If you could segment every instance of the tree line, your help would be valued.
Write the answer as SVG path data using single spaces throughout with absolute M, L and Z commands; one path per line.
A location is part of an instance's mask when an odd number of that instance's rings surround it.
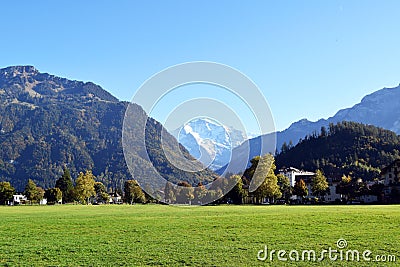
M 178 183 L 177 185 L 167 182 L 164 189 L 164 202 L 174 204 L 191 204 L 200 205 L 204 203 L 219 204 L 225 203 L 236 204 L 243 204 L 244 198 L 252 198 L 251 203 L 260 204 L 267 199 L 272 203 L 282 199 L 285 203 L 289 203 L 292 196 L 296 195 L 302 198 L 308 195 L 308 188 L 304 180 L 300 180 L 296 182 L 294 187 L 291 186 L 289 178 L 281 174 L 276 174 L 275 158 L 270 154 L 262 156 L 258 156 L 251 160 L 251 166 L 245 171 L 243 175 L 231 174 L 227 174 L 225 178 L 216 178 L 211 185 L 207 187 L 200 183 L 196 187 L 192 187 L 189 183 L 185 182 Z M 322 196 L 326 194 L 329 186 L 326 178 L 321 170 L 317 170 L 315 177 L 312 178 L 311 183 L 312 191 L 318 196 Z
M 42 187 L 36 185 L 36 183 L 31 179 L 28 180 L 22 193 L 26 198 L 29 204 L 39 204 L 44 198 L 47 200 L 47 204 L 66 203 L 79 203 L 83 204 L 98 203 L 108 203 L 110 200 L 110 195 L 102 182 L 96 180 L 96 178 L 90 170 L 89 170 L 84 173 L 80 172 L 74 183 L 71 177 L 70 171 L 65 167 L 62 176 L 55 182 L 55 187 L 44 190 Z M 144 203 L 153 199 L 148 196 L 146 199 L 146 195 L 142 190 L 136 180 L 126 180 L 123 193 L 120 189 L 113 193 L 124 198 L 125 202 L 130 203 Z M 17 192 L 10 182 L 0 182 L 0 204 L 3 205 L 13 201 L 13 197 Z
M 160 195 L 164 195 L 162 201 L 169 204 L 188 204 L 201 205 L 206 203 L 217 204 L 227 203 L 236 204 L 242 204 L 244 199 L 251 199 L 252 204 L 260 204 L 265 201 L 272 203 L 279 201 L 289 203 L 294 194 L 302 203 L 304 198 L 309 195 L 309 188 L 317 199 L 322 198 L 329 193 L 329 185 L 327 179 L 322 170 L 317 169 L 310 181 L 298 180 L 291 186 L 289 178 L 281 174 L 276 174 L 275 158 L 270 154 L 258 156 L 251 160 L 251 166 L 241 175 L 229 174 L 225 177 L 216 178 L 211 185 L 205 185 L 198 183 L 195 187 L 185 181 L 174 184 L 168 181 Z M 80 172 L 74 183 L 71 177 L 69 170 L 65 168 L 63 174 L 56 182 L 54 188 L 44 189 L 36 185 L 30 178 L 27 182 L 23 193 L 30 204 L 39 203 L 43 198 L 47 199 L 48 204 L 54 204 L 59 202 L 88 204 L 93 203 L 109 203 L 110 195 L 102 182 L 97 181 L 91 171 Z M 344 175 L 336 188 L 336 192 L 342 194 L 348 201 L 365 194 L 381 196 L 383 191 L 383 185 L 379 183 L 369 186 L 360 179 L 354 179 L 349 175 Z M 124 188 L 115 190 L 114 194 L 121 196 L 124 202 L 130 204 L 136 203 L 159 202 L 151 196 L 144 192 L 136 180 L 127 180 L 124 184 Z M 0 205 L 12 200 L 15 190 L 9 182 L 0 182 Z M 395 197 L 399 198 L 398 193 Z
M 219 204 L 223 203 L 242 204 L 244 197 L 251 197 L 255 199 L 255 203 L 261 203 L 263 199 L 267 198 L 273 201 L 279 199 L 285 199 L 287 202 L 293 194 L 304 196 L 308 193 L 304 181 L 301 181 L 292 188 L 288 178 L 281 174 L 275 175 L 276 166 L 272 155 L 268 154 L 262 157 L 256 157 L 251 161 L 252 165 L 247 169 L 243 175 L 235 175 L 229 174 L 226 178 L 222 177 L 216 178 L 210 186 L 206 186 L 201 183 L 193 186 L 184 180 L 176 184 L 167 181 L 163 193 L 163 202 L 171 204 L 191 204 L 200 205 L 206 203 Z M 108 203 L 110 196 L 102 182 L 96 181 L 96 178 L 91 171 L 80 172 L 74 183 L 71 177 L 69 170 L 65 168 L 63 174 L 56 182 L 53 188 L 44 189 L 36 185 L 34 181 L 30 179 L 27 182 L 23 193 L 30 204 L 40 203 L 43 198 L 46 198 L 48 204 L 63 203 L 79 203 L 83 204 L 96 203 Z M 114 191 L 123 197 L 124 202 L 129 204 L 138 203 L 155 202 L 154 198 L 144 192 L 136 180 L 125 180 L 123 192 L 121 189 Z M 15 190 L 9 182 L 0 182 L 0 204 L 7 204 L 7 202 L 12 200 Z M 316 178 L 313 182 L 313 192 L 319 192 L 321 195 L 327 187 L 326 177 L 318 170 Z M 258 188 L 249 195 L 249 189 L 251 182 L 258 183 Z

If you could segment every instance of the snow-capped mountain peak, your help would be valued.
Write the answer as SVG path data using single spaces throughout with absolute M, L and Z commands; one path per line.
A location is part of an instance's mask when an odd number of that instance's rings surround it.
M 181 127 L 172 132 L 177 139 L 191 154 L 193 156 L 199 160 L 205 165 L 214 170 L 218 169 L 228 163 L 230 159 L 232 149 L 240 145 L 244 141 L 246 140 L 246 134 L 234 128 L 223 125 L 218 122 L 208 118 L 197 118 L 190 121 Z

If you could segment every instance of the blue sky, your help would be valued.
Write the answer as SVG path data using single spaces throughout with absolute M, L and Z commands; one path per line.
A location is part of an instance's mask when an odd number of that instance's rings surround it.
M 0 67 L 15 65 L 33 65 L 41 71 L 77 80 L 92 81 L 100 85 L 122 100 L 130 100 L 138 87 L 152 75 L 169 66 L 189 61 L 214 61 L 229 65 L 241 71 L 252 79 L 262 90 L 271 107 L 277 129 L 282 130 L 301 118 L 314 120 L 331 116 L 340 109 L 348 107 L 360 101 L 363 96 L 384 87 L 398 86 L 400 79 L 399 65 L 400 53 L 400 23 L 398 16 L 400 9 L 400 1 L 310 1 L 102 1 L 6 1 L 1 3 L 0 18 L 2 28 L 0 46 Z

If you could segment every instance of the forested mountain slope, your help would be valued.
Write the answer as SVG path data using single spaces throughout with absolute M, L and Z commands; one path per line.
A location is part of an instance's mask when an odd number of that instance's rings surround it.
M 0 69 L 0 180 L 10 181 L 18 190 L 22 190 L 28 178 L 33 179 L 39 186 L 48 187 L 54 186 L 55 181 L 62 173 L 63 167 L 67 166 L 75 177 L 80 170 L 92 169 L 94 174 L 109 187 L 121 187 L 126 179 L 132 179 L 125 163 L 121 140 L 123 119 L 128 103 L 120 101 L 99 86 L 89 82 L 73 81 L 45 73 L 41 73 L 32 66 L 16 66 Z M 152 119 L 147 123 L 147 115 L 139 105 L 133 105 L 133 114 L 142 125 L 138 125 L 135 130 L 139 131 L 145 128 L 143 124 L 147 124 L 146 129 L 150 134 L 146 134 L 149 153 L 154 165 L 166 179 L 176 182 L 184 180 L 195 185 L 198 181 L 210 181 L 215 178 L 215 174 L 208 170 L 198 173 L 186 173 L 176 168 L 169 163 L 162 152 L 160 138 L 163 128 L 161 124 Z M 135 169 L 138 176 L 153 164 L 140 154 L 135 154 Z M 175 138 L 167 134 L 168 144 L 176 142 Z M 189 153 L 181 146 L 184 156 L 190 158 Z

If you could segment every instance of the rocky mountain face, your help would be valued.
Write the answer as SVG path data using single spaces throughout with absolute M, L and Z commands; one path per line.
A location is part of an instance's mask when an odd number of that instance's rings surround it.
M 0 69 L 0 98 L 2 101 L 2 106 L 11 102 L 23 102 L 24 99 L 32 98 L 33 99 L 60 100 L 60 98 L 70 99 L 79 97 L 88 99 L 92 99 L 100 101 L 119 102 L 117 98 L 116 98 L 96 84 L 89 82 L 85 83 L 80 81 L 73 81 L 45 73 L 40 73 L 37 69 L 32 66 L 13 66 L 6 68 Z
M 298 142 L 300 138 L 304 138 L 305 136 L 314 132 L 319 132 L 322 126 L 328 127 L 329 123 L 335 123 L 345 121 L 349 121 L 372 125 L 386 129 L 400 134 L 400 85 L 393 88 L 384 88 L 364 97 L 361 102 L 349 108 L 338 111 L 334 116 L 327 119 L 323 119 L 313 122 L 304 119 L 292 124 L 288 129 L 277 133 L 278 145 L 278 149 L 280 149 L 282 144 L 291 140 L 295 145 Z
M 126 179 L 132 179 L 125 162 L 121 140 L 123 119 L 128 103 L 120 101 L 96 84 L 89 82 L 73 81 L 45 73 L 41 73 L 32 66 L 15 66 L 0 69 L 0 180 L 10 181 L 18 190 L 22 190 L 27 180 L 31 178 L 39 185 L 43 187 L 52 187 L 62 173 L 63 166 L 69 168 L 75 178 L 79 171 L 91 169 L 96 176 L 110 188 L 121 188 Z M 146 128 L 146 133 L 149 158 L 138 152 L 134 155 L 134 165 L 135 175 L 139 176 L 153 165 L 164 178 L 173 182 L 186 181 L 192 184 L 197 184 L 200 180 L 204 182 L 212 180 L 217 176 L 207 169 L 199 173 L 188 173 L 176 168 L 169 163 L 162 151 L 160 141 L 161 132 L 166 132 L 159 122 L 149 119 L 141 107 L 133 104 L 132 113 L 137 119 L 137 124 L 133 130 L 132 135 Z M 171 135 L 163 133 L 163 138 L 167 139 L 168 144 L 176 144 L 175 138 Z M 185 156 L 192 159 L 188 152 L 181 146 L 180 148 Z M 170 156 L 175 154 L 172 147 L 168 147 Z
M 198 118 L 175 130 L 173 134 L 182 145 L 188 150 L 191 155 L 213 170 L 219 169 L 230 161 L 232 149 L 240 145 L 244 141 L 246 140 L 246 135 L 242 132 L 232 127 L 224 126 L 210 119 L 204 118 Z
M 300 139 L 304 139 L 308 135 L 315 133 L 319 133 L 322 126 L 328 127 L 330 123 L 335 124 L 344 121 L 349 121 L 372 125 L 384 128 L 400 134 L 400 85 L 393 88 L 384 88 L 364 97 L 361 102 L 349 108 L 338 111 L 334 116 L 327 119 L 321 119 L 315 122 L 304 119 L 294 123 L 286 130 L 276 133 L 277 145 L 277 149 L 280 150 L 283 144 L 292 141 L 293 145 L 297 144 Z M 260 148 L 258 144 L 260 144 L 260 139 L 272 139 L 274 135 L 269 134 L 249 140 L 249 144 L 243 142 L 242 146 L 246 146 L 250 147 L 250 152 L 249 159 L 259 155 Z M 235 169 L 234 164 L 229 172 L 241 172 L 245 170 Z M 233 152 L 245 149 L 239 146 Z M 268 152 L 275 153 L 270 148 Z M 263 144 L 269 143 L 265 141 Z M 263 148 L 264 152 L 267 149 Z M 221 170 L 217 172 L 221 173 Z
M 328 119 L 328 122 L 353 121 L 378 126 L 395 132 L 400 135 L 400 85 L 393 88 L 385 88 L 364 97 L 360 103 L 350 108 L 341 110 L 333 117 Z

